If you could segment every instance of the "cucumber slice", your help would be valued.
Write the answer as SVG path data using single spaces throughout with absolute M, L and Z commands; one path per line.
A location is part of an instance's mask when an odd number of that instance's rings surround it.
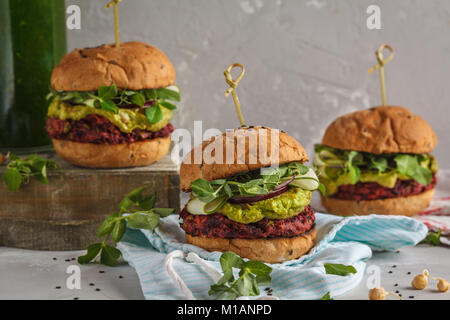
M 202 201 L 197 198 L 194 198 L 189 201 L 187 205 L 187 211 L 192 214 L 195 215 L 205 215 L 210 214 L 215 212 L 225 203 L 226 199 L 225 197 L 221 197 L 221 198 L 216 199 L 208 203 L 206 203 Z
M 312 168 L 309 168 L 308 172 L 304 175 L 300 176 L 298 176 L 289 184 L 309 191 L 313 191 L 318 189 L 319 185 L 319 181 L 317 177 L 317 176 Z
M 318 156 L 320 160 L 320 161 L 327 165 L 333 165 L 344 164 L 345 162 L 345 161 L 338 158 L 337 156 L 330 152 L 326 150 L 323 150 L 318 153 Z

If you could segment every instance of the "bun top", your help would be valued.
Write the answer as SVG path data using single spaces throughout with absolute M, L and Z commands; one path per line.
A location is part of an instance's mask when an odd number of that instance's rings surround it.
M 51 84 L 54 89 L 60 91 L 90 91 L 97 90 L 99 86 L 109 86 L 114 84 L 120 89 L 140 90 L 141 89 L 153 89 L 170 86 L 174 83 L 175 77 L 175 71 L 168 57 L 160 50 L 150 45 L 140 42 L 126 42 L 121 44 L 117 49 L 114 44 L 102 45 L 98 47 L 91 48 L 77 49 L 63 56 L 60 62 L 54 69 L 51 78 Z
M 339 149 L 366 152 L 375 154 L 402 153 L 409 153 L 418 154 L 431 152 L 435 147 L 437 143 L 437 137 L 435 133 L 428 123 L 421 117 L 412 113 L 406 108 L 398 106 L 381 106 L 344 115 L 336 119 L 327 129 L 322 140 L 322 144 Z
M 292 137 L 283 131 L 272 129 L 267 127 L 255 126 L 243 127 L 229 131 L 224 132 L 222 135 L 216 136 L 204 141 L 189 152 L 183 161 L 180 168 L 181 190 L 189 192 L 191 182 L 199 178 L 210 180 L 226 178 L 235 174 L 245 172 L 277 164 L 282 164 L 292 162 L 303 162 L 308 161 L 308 157 L 303 147 Z M 278 140 L 278 156 L 275 142 L 272 150 L 271 137 Z

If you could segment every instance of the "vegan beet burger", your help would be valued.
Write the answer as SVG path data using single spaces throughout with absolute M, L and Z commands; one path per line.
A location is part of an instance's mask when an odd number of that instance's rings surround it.
M 117 47 L 111 44 L 93 48 L 77 49 L 65 55 L 53 71 L 51 78 L 51 90 L 46 129 L 57 153 L 67 161 L 80 166 L 98 168 L 110 168 L 140 166 L 147 165 L 162 158 L 169 151 L 170 137 L 173 127 L 170 123 L 172 110 L 176 108 L 173 103 L 180 100 L 179 89 L 174 85 L 175 71 L 168 57 L 155 47 L 141 42 L 126 42 Z
M 210 251 L 232 251 L 245 258 L 271 263 L 277 263 L 298 258 L 307 253 L 314 244 L 316 236 L 314 212 L 310 206 L 312 191 L 319 187 L 318 179 L 313 170 L 303 165 L 308 158 L 304 148 L 293 138 L 285 132 L 263 127 L 242 127 L 233 131 L 229 131 L 205 141 L 190 152 L 183 161 L 180 168 L 181 188 L 185 192 L 190 192 L 190 200 L 180 214 L 181 226 L 186 234 L 187 242 Z M 220 154 L 231 156 L 222 163 L 216 160 L 208 161 L 206 155 L 211 153 L 216 156 Z M 261 139 L 267 132 L 269 136 L 277 131 L 279 140 L 278 148 L 268 139 Z M 200 154 L 201 163 L 195 163 L 195 154 Z M 274 156 L 276 148 L 279 152 Z
M 430 153 L 437 144 L 436 134 L 424 119 L 405 108 L 396 106 L 383 106 L 355 112 L 338 117 L 327 129 L 320 145 L 316 145 L 314 163 L 318 171 L 320 181 L 326 186 L 326 195 L 321 198 L 323 206 L 331 213 L 342 215 L 364 215 L 369 214 L 414 215 L 427 207 L 433 197 L 438 167 L 435 159 Z

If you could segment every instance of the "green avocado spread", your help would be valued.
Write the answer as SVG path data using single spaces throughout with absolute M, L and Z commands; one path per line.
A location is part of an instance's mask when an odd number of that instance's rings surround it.
M 120 108 L 117 114 L 113 113 L 113 112 L 85 105 L 77 105 L 73 106 L 59 100 L 55 97 L 49 106 L 47 115 L 50 117 L 55 117 L 64 120 L 70 119 L 73 120 L 80 120 L 91 114 L 96 114 L 106 118 L 119 128 L 121 132 L 129 133 L 136 129 L 138 129 L 155 132 L 160 130 L 168 124 L 171 118 L 171 111 L 166 108 L 161 108 L 163 115 L 162 120 L 154 124 L 150 123 L 144 114 L 140 112 L 141 108 L 125 109 Z
M 227 202 L 220 208 L 220 212 L 226 216 L 231 220 L 244 224 L 253 223 L 262 220 L 263 218 L 276 219 L 284 219 L 298 215 L 310 202 L 312 194 L 312 192 L 298 188 L 291 188 L 286 192 L 278 196 L 265 200 L 257 202 L 245 204 L 232 204 Z
M 393 188 L 395 185 L 397 179 L 406 180 L 412 179 L 401 175 L 397 172 L 393 171 L 384 173 L 380 173 L 369 171 L 365 172 L 361 172 L 359 182 L 375 182 L 386 188 Z M 350 173 L 341 174 L 336 180 L 322 179 L 321 178 L 321 182 L 325 185 L 328 196 L 337 192 L 339 186 L 352 184 Z

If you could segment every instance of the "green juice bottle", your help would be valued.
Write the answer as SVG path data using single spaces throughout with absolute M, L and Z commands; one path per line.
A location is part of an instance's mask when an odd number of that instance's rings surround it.
M 65 0 L 0 0 L 0 151 L 34 151 L 45 148 L 51 144 L 45 130 L 46 115 L 48 106 L 46 99 L 49 89 L 51 72 L 66 51 Z

